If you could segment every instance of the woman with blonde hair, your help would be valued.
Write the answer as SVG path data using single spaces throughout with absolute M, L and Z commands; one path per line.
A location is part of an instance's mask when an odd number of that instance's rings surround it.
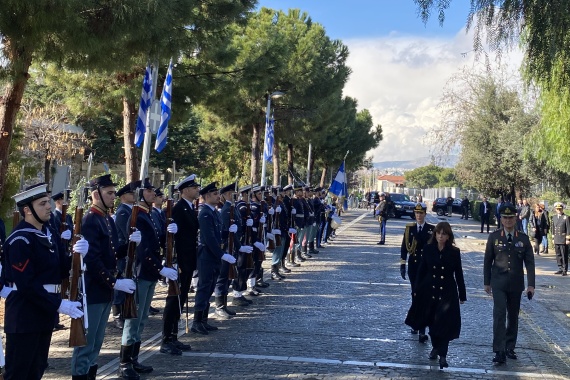
M 416 284 L 412 290 L 413 294 L 412 305 L 408 313 L 405 323 L 415 329 L 429 327 L 429 333 L 433 348 L 429 356 L 430 361 L 439 358 L 440 369 L 448 367 L 446 358 L 450 341 L 459 338 L 461 327 L 460 305 L 466 301 L 466 290 L 462 268 L 460 250 L 454 244 L 454 236 L 450 224 L 446 222 L 441 222 L 436 225 L 433 234 L 428 244 L 424 246 L 423 255 L 418 268 Z

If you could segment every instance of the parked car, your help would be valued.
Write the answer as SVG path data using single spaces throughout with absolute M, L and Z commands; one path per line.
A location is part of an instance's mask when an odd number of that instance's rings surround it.
M 436 198 L 433 202 L 432 207 L 432 211 L 437 213 L 438 216 L 442 216 L 447 215 L 447 198 Z M 461 207 L 462 199 L 460 198 L 455 198 L 453 202 L 452 209 L 453 214 L 463 215 L 462 205 Z
M 390 198 L 393 203 L 393 216 L 396 218 L 400 218 L 403 216 L 408 216 L 412 219 L 416 219 L 415 218 L 414 210 L 416 203 L 411 201 L 408 195 L 400 193 L 390 193 Z

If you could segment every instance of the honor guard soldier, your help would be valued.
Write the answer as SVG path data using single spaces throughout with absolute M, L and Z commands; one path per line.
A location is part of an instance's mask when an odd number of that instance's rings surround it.
M 84 260 L 87 269 L 84 274 L 85 280 L 85 293 L 89 295 L 87 299 L 87 313 L 89 320 L 89 325 L 86 338 L 87 342 L 86 346 L 74 348 L 71 364 L 72 380 L 95 380 L 98 368 L 97 361 L 104 338 L 106 325 L 111 309 L 114 291 L 119 291 L 132 294 L 136 288 L 135 282 L 131 279 L 116 278 L 116 264 L 117 258 L 126 257 L 127 244 L 119 245 L 117 230 L 114 220 L 110 217 L 108 212 L 113 205 L 116 194 L 115 187 L 110 174 L 95 178 L 89 182 L 90 195 L 93 203 L 88 212 L 83 218 L 81 231 L 84 237 L 89 243 L 89 248 Z M 141 242 L 141 233 L 137 231 L 129 235 L 129 241 Z
M 299 261 L 304 262 L 309 256 L 303 255 L 302 244 L 304 239 L 306 235 L 306 225 L 305 223 L 306 219 L 305 212 L 309 213 L 308 210 L 305 210 L 303 201 L 302 200 L 303 187 L 299 185 L 300 186 L 294 187 L 294 194 L 292 212 L 295 218 L 295 228 L 297 232 L 297 245 L 295 246 L 297 258 Z
M 197 267 L 197 243 L 199 226 L 198 221 L 198 211 L 194 203 L 199 199 L 200 186 L 195 180 L 197 175 L 193 174 L 180 181 L 174 188 L 179 191 L 180 199 L 172 209 L 172 220 L 177 226 L 179 232 L 174 235 L 176 258 L 178 268 L 180 293 L 179 297 L 172 296 L 167 297 L 163 317 L 163 342 L 160 352 L 179 355 L 184 351 L 190 351 L 192 346 L 178 341 L 178 327 L 181 314 L 186 304 L 186 314 L 188 318 L 188 295 L 193 274 Z
M 14 196 L 19 211 L 24 219 L 16 226 L 4 245 L 4 266 L 3 270 L 6 281 L 14 291 L 7 295 L 5 306 L 6 359 L 5 380 L 38 379 L 42 377 L 47 364 L 48 353 L 55 319 L 58 312 L 74 318 L 82 318 L 81 303 L 60 299 L 60 289 L 63 273 L 69 273 L 71 263 L 69 258 L 59 251 L 48 224 L 51 213 L 51 206 L 46 184 L 41 183 L 30 187 Z M 81 238 L 73 247 L 73 251 L 84 256 L 87 252 L 90 244 Z
M 137 287 L 136 291 L 137 307 L 137 318 L 125 319 L 121 345 L 119 375 L 122 379 L 132 379 L 137 377 L 133 375 L 133 370 L 137 373 L 150 373 L 154 369 L 150 366 L 144 366 L 138 362 L 143 330 L 148 319 L 150 304 L 154 295 L 155 287 L 158 280 L 163 276 L 173 281 L 177 280 L 178 272 L 174 269 L 166 267 L 161 264 L 161 258 L 160 249 L 161 245 L 159 231 L 152 219 L 150 213 L 155 196 L 155 189 L 146 177 L 141 184 L 142 188 L 141 195 L 137 198 L 139 210 L 136 220 L 136 229 L 141 232 L 142 238 L 136 249 L 136 273 Z M 177 228 L 176 223 L 170 223 L 167 232 L 176 234 Z
M 304 187 L 303 198 L 302 198 L 304 209 L 309 211 L 305 213 L 305 225 L 306 229 L 305 240 L 305 244 L 303 247 L 303 251 L 306 256 L 310 258 L 315 254 L 318 254 L 319 251 L 315 250 L 313 241 L 316 236 L 316 221 L 315 214 L 313 206 L 312 193 L 313 191 L 311 187 Z
M 552 218 L 552 223 L 551 223 L 553 234 L 553 240 L 555 247 L 556 258 L 559 270 L 554 274 L 562 274 L 563 276 L 567 276 L 568 266 L 568 246 L 570 243 L 570 218 L 564 214 L 564 205 L 559 202 L 554 203 L 555 214 Z
M 272 192 L 275 197 L 274 206 L 274 217 L 272 227 L 273 228 L 272 233 L 275 237 L 275 249 L 272 256 L 272 278 L 278 280 L 278 278 L 283 279 L 284 277 L 280 272 L 289 273 L 292 271 L 285 266 L 285 258 L 287 250 L 286 239 L 285 237 L 288 235 L 288 216 L 287 211 L 283 204 L 282 197 L 282 191 L 284 190 L 279 187 L 273 187 Z
M 249 273 L 246 292 L 243 293 L 246 295 L 256 296 L 261 293 L 257 287 L 264 288 L 270 285 L 263 280 L 262 258 L 260 257 L 265 254 L 265 243 L 263 237 L 260 241 L 259 237 L 259 229 L 264 229 L 264 225 L 266 221 L 265 212 L 268 210 L 263 210 L 260 202 L 263 190 L 262 186 L 257 185 L 253 185 L 251 193 L 253 193 L 250 206 L 251 208 L 251 218 L 253 219 L 252 236 L 252 244 L 254 248 L 253 257 L 254 266 L 253 270 Z M 264 238 L 265 235 L 265 231 L 260 232 Z
M 229 252 L 229 235 L 234 233 L 233 242 L 233 248 L 234 256 L 237 261 L 237 268 L 245 268 L 247 259 L 247 255 L 252 253 L 254 247 L 240 244 L 244 229 L 239 211 L 234 204 L 233 199 L 235 192 L 235 182 L 220 189 L 221 199 L 224 203 L 220 213 L 222 224 L 222 230 L 223 250 Z M 235 315 L 235 312 L 227 308 L 227 299 L 229 287 L 229 272 L 235 269 L 226 261 L 222 260 L 219 274 L 215 288 L 216 315 L 223 319 L 228 319 Z M 239 289 L 239 274 L 234 280 L 235 287 Z M 234 215 L 231 214 L 232 205 Z
M 283 201 L 284 209 L 287 214 L 287 221 L 288 233 L 283 236 L 284 237 L 283 262 L 288 253 L 290 253 L 289 258 L 289 265 L 292 267 L 298 267 L 301 265 L 295 262 L 295 245 L 291 241 L 293 237 L 297 235 L 297 230 L 294 228 L 295 224 L 295 217 L 296 211 L 293 206 L 293 200 L 290 195 L 290 194 L 294 192 L 294 188 L 291 183 L 283 188 Z
M 207 335 L 209 331 L 217 330 L 218 328 L 208 324 L 208 316 L 210 305 L 209 300 L 214 291 L 217 279 L 219 275 L 222 260 L 232 264 L 236 262 L 235 258 L 227 253 L 222 248 L 222 222 L 219 213 L 215 209 L 221 199 L 215 182 L 201 189 L 200 194 L 203 198 L 204 204 L 200 212 L 198 217 L 200 229 L 200 241 L 197 260 L 199 280 L 195 298 L 195 307 L 193 323 L 191 329 L 192 332 Z
M 54 228 L 58 231 L 64 230 L 61 234 L 61 238 L 69 242 L 71 239 L 73 222 L 72 217 L 68 214 L 65 215 L 65 224 L 63 229 L 62 226 L 62 213 L 64 201 L 64 192 L 62 191 L 51 197 L 55 204 L 55 209 L 53 215 Z M 67 200 L 71 200 L 71 190 L 67 189 Z
M 232 306 L 247 306 L 254 302 L 244 297 L 243 293 L 247 291 L 248 285 L 248 277 L 249 273 L 253 268 L 248 268 L 248 262 L 253 263 L 253 257 L 242 254 L 238 256 L 237 265 L 238 274 L 232 285 L 233 295 Z M 251 217 L 251 208 L 250 198 L 249 198 L 252 185 L 247 185 L 240 188 L 238 191 L 242 198 L 236 203 L 237 214 L 241 217 L 242 234 L 241 241 L 242 246 L 247 246 L 252 247 L 252 240 L 251 236 L 253 232 L 252 230 L 254 221 Z
M 388 203 L 386 199 L 386 195 L 383 191 L 379 196 L 379 203 L 375 207 L 375 214 L 377 217 L 380 224 L 380 240 L 377 244 L 381 245 L 385 245 L 386 229 L 386 224 L 389 217 Z
M 141 185 L 141 180 L 136 180 L 124 186 L 117 191 L 116 196 L 120 198 L 120 203 L 116 210 L 114 217 L 118 235 L 118 245 L 121 246 L 127 244 L 130 234 L 128 224 L 135 201 L 135 192 Z M 124 324 L 124 320 L 122 316 L 122 309 L 125 298 L 124 292 L 115 291 L 112 309 L 114 324 L 116 328 L 123 329 Z M 120 258 L 117 262 L 117 275 L 120 277 L 125 270 L 125 258 Z
M 408 264 L 407 271 L 412 290 L 412 296 L 415 291 L 416 278 L 424 247 L 433 234 L 434 226 L 425 222 L 426 212 L 427 208 L 425 204 L 417 203 L 414 208 L 415 222 L 407 224 L 405 229 L 401 247 L 401 251 L 400 270 L 401 276 L 405 281 L 406 277 L 406 261 Z M 424 344 L 428 339 L 424 329 L 419 331 L 419 341 Z M 412 329 L 411 334 L 418 334 L 417 330 Z
M 515 348 L 518 332 L 518 318 L 520 309 L 521 295 L 524 289 L 524 273 L 523 264 L 526 269 L 528 285 L 526 295 L 530 300 L 534 294 L 535 288 L 535 264 L 532 246 L 527 235 L 515 229 L 516 221 L 516 209 L 511 203 L 503 203 L 499 211 L 501 218 L 501 228 L 491 233 L 487 241 L 484 258 L 484 289 L 493 299 L 493 350 L 495 354 L 493 362 L 501 364 L 506 362 L 506 358 L 517 359 Z

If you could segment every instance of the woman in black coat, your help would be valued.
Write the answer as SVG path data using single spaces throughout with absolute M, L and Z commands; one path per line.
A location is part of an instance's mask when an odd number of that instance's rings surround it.
M 439 354 L 440 370 L 448 366 L 446 358 L 450 341 L 460 336 L 461 324 L 460 305 L 466 301 L 466 291 L 461 261 L 460 250 L 454 246 L 454 235 L 448 222 L 440 222 L 436 226 L 428 245 L 424 246 L 423 255 L 418 268 L 417 280 L 413 292 L 412 305 L 408 313 L 405 323 L 417 330 L 428 326 L 433 348 L 428 358 L 435 360 Z
M 534 253 L 538 255 L 540 254 L 539 251 L 540 243 L 541 245 L 543 235 L 545 234 L 548 227 L 548 222 L 546 217 L 540 205 L 536 204 L 534 213 L 531 214 L 529 221 L 529 237 L 534 240 Z

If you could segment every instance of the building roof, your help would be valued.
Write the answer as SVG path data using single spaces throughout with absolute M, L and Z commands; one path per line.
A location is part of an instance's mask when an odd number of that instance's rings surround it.
M 381 175 L 377 177 L 377 180 L 381 181 L 385 181 L 393 183 L 399 186 L 403 186 L 405 182 L 405 177 L 403 176 L 389 175 Z

